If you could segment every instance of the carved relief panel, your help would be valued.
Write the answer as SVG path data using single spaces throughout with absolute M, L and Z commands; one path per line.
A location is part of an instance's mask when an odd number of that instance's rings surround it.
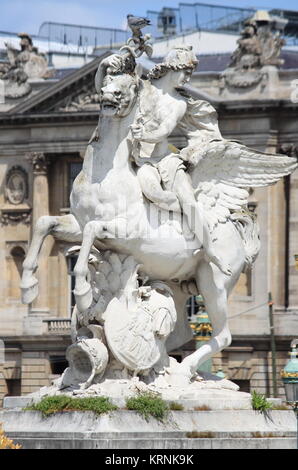
M 7 173 L 6 180 L 5 193 L 5 197 L 8 202 L 15 205 L 22 204 L 24 200 L 28 198 L 28 177 L 26 171 L 22 167 L 18 166 L 13 166 Z
M 6 175 L 4 192 L 5 204 L 1 209 L 1 221 L 2 225 L 14 224 L 22 222 L 22 223 L 29 224 L 31 219 L 31 209 L 27 202 L 29 194 L 28 183 L 28 174 L 23 167 L 15 165 L 8 170 Z

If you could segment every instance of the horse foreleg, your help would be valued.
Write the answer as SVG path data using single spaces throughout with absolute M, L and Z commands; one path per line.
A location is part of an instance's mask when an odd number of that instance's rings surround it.
M 79 311 L 84 312 L 90 307 L 93 298 L 91 285 L 86 278 L 89 272 L 88 265 L 89 255 L 93 244 L 96 238 L 104 238 L 104 226 L 102 222 L 96 221 L 90 221 L 84 226 L 82 243 L 77 262 L 74 268 L 75 278 L 75 287 L 74 292 L 76 300 L 76 304 Z
M 43 216 L 38 219 L 34 228 L 33 237 L 26 257 L 23 264 L 23 270 L 21 284 L 20 286 L 22 291 L 22 302 L 28 304 L 32 302 L 38 295 L 38 281 L 34 275 L 33 275 L 38 266 L 38 256 L 45 238 L 51 233 L 55 238 L 73 242 L 81 240 L 81 230 L 74 216 L 70 214 L 65 216 Z

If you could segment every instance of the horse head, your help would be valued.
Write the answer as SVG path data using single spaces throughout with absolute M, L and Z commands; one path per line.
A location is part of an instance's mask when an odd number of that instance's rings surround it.
M 123 73 L 119 74 L 106 74 L 100 96 L 101 112 L 101 116 L 123 117 L 127 116 L 132 110 L 136 102 L 139 89 L 139 78 L 137 74 L 133 73 Z

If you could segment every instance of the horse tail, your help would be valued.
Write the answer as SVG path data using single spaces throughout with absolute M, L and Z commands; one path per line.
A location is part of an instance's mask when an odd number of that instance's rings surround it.
M 232 214 L 231 218 L 242 239 L 244 245 L 245 253 L 245 261 L 248 266 L 252 265 L 258 255 L 260 250 L 260 246 L 259 227 L 257 221 L 257 215 L 248 210 L 243 208 L 243 209 Z

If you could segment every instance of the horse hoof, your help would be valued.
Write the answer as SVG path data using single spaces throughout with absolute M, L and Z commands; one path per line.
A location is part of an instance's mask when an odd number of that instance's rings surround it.
M 22 303 L 26 304 L 30 304 L 31 303 L 35 300 L 38 295 L 38 282 L 36 279 L 35 283 L 30 286 L 26 286 L 26 287 L 21 285 L 22 299 Z
M 83 313 L 85 311 L 91 306 L 93 300 L 93 296 L 92 291 L 90 284 L 86 283 L 86 285 L 81 289 L 75 289 L 74 292 L 75 297 L 76 301 L 76 305 L 79 311 Z

